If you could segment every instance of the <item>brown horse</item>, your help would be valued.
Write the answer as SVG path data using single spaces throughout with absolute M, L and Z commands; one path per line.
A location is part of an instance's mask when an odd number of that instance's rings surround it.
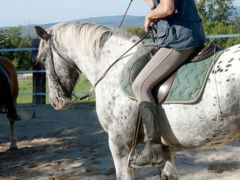
M 0 56 L 0 64 L 6 73 L 8 77 L 12 93 L 15 109 L 17 104 L 18 88 L 18 84 L 16 70 L 14 66 L 13 65 L 10 60 L 4 57 Z M 13 119 L 9 118 L 10 125 L 11 129 L 11 139 L 10 150 L 16 150 L 17 148 L 17 147 L 14 130 L 15 122 Z M 0 105 L 0 111 L 3 111 L 5 109 L 5 105 Z M 0 90 L 1 92 L 1 88 L 5 88 L 1 86 L 0 85 Z

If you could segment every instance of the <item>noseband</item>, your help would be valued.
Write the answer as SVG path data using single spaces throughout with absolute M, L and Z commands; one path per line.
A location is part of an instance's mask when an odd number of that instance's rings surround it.
M 49 69 L 49 73 L 52 78 L 54 86 L 57 88 L 57 96 L 58 100 L 64 101 L 64 99 L 62 97 L 66 96 L 66 89 L 62 84 L 59 77 L 58 76 L 56 72 L 54 63 L 53 58 L 53 51 L 69 65 L 73 68 L 78 70 L 77 66 L 74 64 L 67 61 L 67 58 L 65 58 L 62 56 L 54 45 L 52 38 L 50 38 L 49 42 L 50 54 Z
M 53 58 L 53 50 L 55 51 L 58 56 L 62 58 L 65 62 L 73 68 L 79 70 L 75 64 L 71 63 L 65 58 L 62 56 L 54 45 L 52 38 L 50 38 L 49 42 L 50 54 L 51 58 L 50 63 L 50 75 L 52 76 L 54 85 L 57 89 L 58 94 L 57 95 L 58 99 L 62 99 L 61 96 L 61 95 L 65 95 L 61 93 L 58 92 L 66 92 L 66 90 L 62 85 L 60 80 L 59 79 L 55 70 Z M 97 80 L 88 93 L 89 94 L 80 97 L 76 97 L 75 102 L 80 101 L 87 98 L 89 99 L 92 95 L 95 88 L 98 84 L 107 74 L 112 67 L 118 62 L 125 57 L 125 55 L 135 47 L 141 42 L 142 42 L 149 33 L 150 32 L 145 32 L 141 38 L 132 46 L 128 49 L 118 58 L 110 65 L 98 80 Z
M 73 69 L 77 70 L 79 74 L 81 73 L 77 66 L 73 63 L 70 63 L 67 59 L 62 56 L 54 45 L 52 38 L 50 36 L 49 42 L 50 56 L 49 73 L 52 78 L 54 86 L 57 88 L 57 95 L 56 95 L 58 100 L 60 100 L 64 102 L 63 96 L 66 96 L 66 89 L 62 84 L 59 77 L 58 76 L 56 72 L 54 63 L 53 58 L 53 51 L 66 63 Z M 90 92 L 86 95 L 78 97 L 74 95 L 73 95 L 75 98 L 75 100 L 71 102 L 77 102 L 90 97 L 91 95 L 92 97 L 92 91 L 94 90 L 90 90 Z

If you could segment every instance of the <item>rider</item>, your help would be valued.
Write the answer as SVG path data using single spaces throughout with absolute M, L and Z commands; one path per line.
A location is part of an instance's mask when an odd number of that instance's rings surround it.
M 144 0 L 148 5 L 152 6 L 151 10 L 146 14 L 144 26 L 147 33 L 152 22 L 156 30 L 155 45 L 158 49 L 158 50 L 148 63 L 143 69 L 137 77 L 132 86 L 133 90 L 139 105 L 139 113 L 146 130 L 147 141 L 143 151 L 134 156 L 130 161 L 130 166 L 136 168 L 156 166 L 160 166 L 163 161 L 162 148 L 158 118 L 158 112 L 156 104 L 151 92 L 154 86 L 161 82 L 178 68 L 185 61 L 190 57 L 196 49 L 203 46 L 205 41 L 205 35 L 202 23 L 197 10 L 194 0 Z
M 6 106 L 7 112 L 7 117 L 12 120 L 16 121 L 22 119 L 17 115 L 15 105 L 14 107 L 14 102 L 13 97 L 11 91 L 10 84 L 8 80 L 8 78 L 6 74 L 1 65 L 0 66 L 0 82 L 1 86 L 0 93 L 0 105 L 3 104 Z

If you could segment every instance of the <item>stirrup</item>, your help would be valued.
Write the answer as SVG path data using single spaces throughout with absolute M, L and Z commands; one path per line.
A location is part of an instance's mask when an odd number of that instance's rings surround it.
M 136 168 L 156 167 L 159 167 L 163 165 L 164 161 L 164 152 L 163 152 L 161 144 L 149 143 L 148 142 L 145 146 L 144 150 L 142 152 L 138 153 L 131 159 L 129 163 L 129 167 Z

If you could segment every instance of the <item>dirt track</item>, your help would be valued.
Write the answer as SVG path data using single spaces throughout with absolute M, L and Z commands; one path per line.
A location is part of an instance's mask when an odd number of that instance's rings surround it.
M 34 179 L 55 180 L 70 179 L 93 180 L 107 180 L 115 179 L 115 173 L 111 156 L 108 146 L 107 135 L 102 129 L 97 119 L 94 107 L 88 106 L 75 105 L 66 111 L 58 112 L 48 105 L 33 107 L 30 105 L 23 105 L 18 108 L 19 114 L 24 119 L 16 124 L 16 137 L 18 141 L 19 152 L 8 152 L 10 131 L 8 122 L 4 115 L 0 115 L 0 179 Z M 196 151 L 185 151 L 177 152 L 177 156 L 175 159 L 177 169 L 179 174 L 180 180 L 203 180 L 207 179 L 216 180 L 235 180 L 240 179 L 240 142 L 234 143 L 217 149 Z M 156 169 L 136 170 L 136 179 L 144 179 L 153 180 L 158 178 Z

